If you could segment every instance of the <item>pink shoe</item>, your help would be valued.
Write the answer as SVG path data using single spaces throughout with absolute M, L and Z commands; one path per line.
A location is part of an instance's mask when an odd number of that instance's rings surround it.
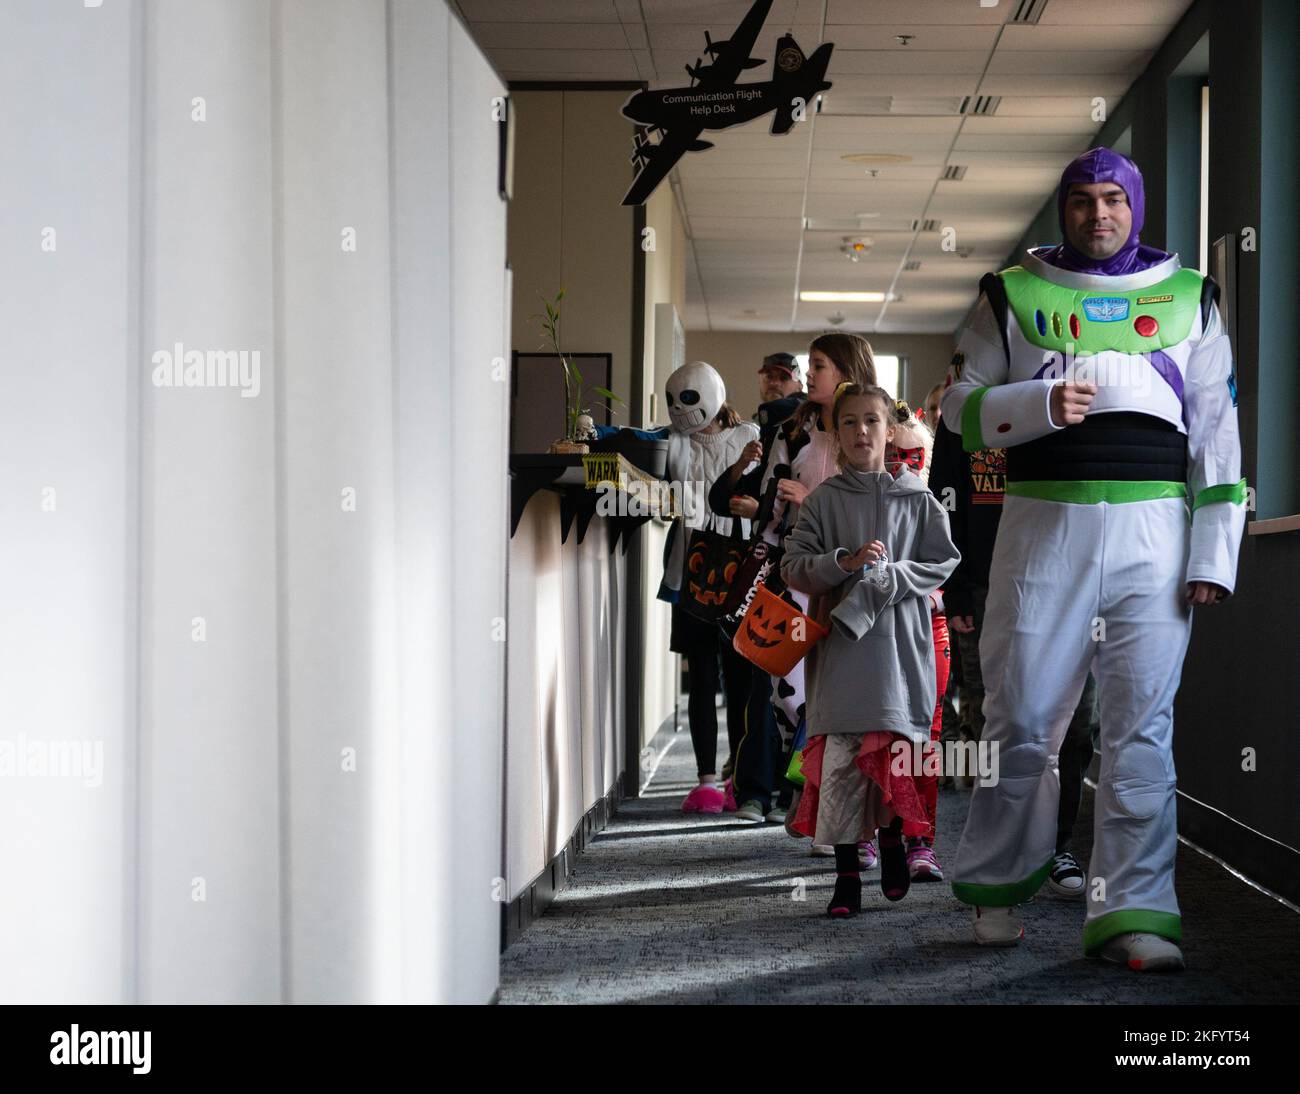
M 724 811 L 725 803 L 725 797 L 723 791 L 715 784 L 700 784 L 687 795 L 681 806 L 683 813 L 696 813 L 719 814 Z
M 878 866 L 878 857 L 875 840 L 859 842 L 858 847 L 859 860 L 862 870 L 870 871 Z
M 733 781 L 729 777 L 724 784 L 724 794 L 723 811 L 733 813 L 738 811 L 738 804 L 735 797 Z
M 942 869 L 932 849 L 924 844 L 918 843 L 910 847 L 907 856 L 908 871 L 910 879 L 917 882 L 940 882 L 944 880 Z

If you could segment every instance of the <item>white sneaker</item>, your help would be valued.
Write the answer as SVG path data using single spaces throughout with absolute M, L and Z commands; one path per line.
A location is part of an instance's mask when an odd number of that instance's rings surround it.
M 835 857 L 835 849 L 833 845 L 818 844 L 814 843 L 811 848 L 811 857 L 827 857 L 831 858 Z
M 1180 971 L 1184 969 L 1184 961 L 1180 948 L 1171 941 L 1151 933 L 1135 932 L 1121 934 L 1108 941 L 1097 955 L 1105 960 L 1126 965 L 1135 971 Z
M 1024 935 L 1024 929 L 1016 906 L 1006 907 L 984 907 L 974 906 L 972 910 L 972 922 L 975 940 L 979 944 L 985 946 L 1016 946 Z

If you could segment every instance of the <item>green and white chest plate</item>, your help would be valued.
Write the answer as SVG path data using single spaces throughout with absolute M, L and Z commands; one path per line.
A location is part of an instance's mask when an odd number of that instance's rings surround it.
M 1115 278 L 1063 271 L 1027 254 L 1023 264 L 999 273 L 1007 295 L 1011 382 L 1035 378 L 1080 379 L 1099 384 L 1092 411 L 1131 410 L 1152 414 L 1182 427 L 1182 391 L 1191 350 L 1202 331 L 1200 306 L 1203 278 L 1197 271 L 1180 269 L 1176 255 L 1148 270 Z

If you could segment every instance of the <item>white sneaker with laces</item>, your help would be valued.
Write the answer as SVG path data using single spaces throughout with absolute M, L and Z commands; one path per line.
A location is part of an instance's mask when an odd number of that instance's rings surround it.
M 1118 935 L 1106 943 L 1097 955 L 1102 959 L 1127 966 L 1136 971 L 1182 971 L 1185 966 L 1180 948 L 1172 942 L 1157 935 L 1143 932 L 1133 932 Z
M 972 922 L 975 940 L 979 944 L 985 946 L 1016 946 L 1025 934 L 1017 906 L 1003 907 L 987 907 L 973 906 L 972 911 Z

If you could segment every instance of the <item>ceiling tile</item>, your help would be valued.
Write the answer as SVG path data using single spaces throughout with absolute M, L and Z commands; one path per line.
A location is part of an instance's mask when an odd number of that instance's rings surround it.
M 973 0 L 926 0 L 922 4 L 912 0 L 827 0 L 826 19 L 829 28 L 834 24 L 909 24 L 918 26 L 933 25 L 995 25 L 1004 22 L 1006 12 L 995 7 L 984 7 Z
M 865 24 L 827 25 L 825 40 L 834 42 L 836 49 L 881 50 L 905 53 L 909 51 L 990 50 L 997 39 L 998 29 L 996 25 L 976 26 L 948 24 L 920 25 L 915 23 Z M 896 39 L 901 35 L 910 35 L 911 39 L 905 46 Z
M 521 23 L 548 22 L 598 23 L 606 22 L 617 23 L 619 18 L 615 7 L 607 0 L 454 0 L 466 20 L 470 25 L 484 22 Z
M 1090 111 L 1084 111 L 1071 116 L 1004 116 L 1000 106 L 996 115 L 969 117 L 963 127 L 963 135 L 1020 134 L 1074 134 L 1091 135 L 1098 130 L 1100 124 L 1092 119 Z M 1071 104 L 1082 100 L 1070 99 Z
M 640 0 L 640 7 L 648 23 L 666 22 L 709 25 L 716 32 L 728 33 L 739 25 L 751 7 L 750 0 Z M 768 25 L 819 24 L 822 17 L 823 0 L 775 0 L 768 21 Z
M 1010 73 L 989 72 L 981 81 L 979 91 L 984 95 L 1033 96 L 1083 96 L 1088 98 L 1101 97 L 1110 100 L 1112 106 L 1119 101 L 1133 81 L 1134 76 L 1086 74 L 1082 75 L 1037 74 L 1018 71 Z
M 978 74 L 984 71 L 988 57 L 987 51 L 930 51 L 910 49 L 893 51 L 836 49 L 830 59 L 828 74 L 832 81 L 838 75 L 946 74 Z
M 1154 51 L 1168 34 L 1168 27 L 1157 24 L 1111 25 L 1101 26 L 1089 19 L 1087 25 L 1052 25 L 1042 21 L 1039 25 L 1005 26 L 998 47 L 999 51 L 1066 51 L 1095 56 L 1097 52 L 1123 50 Z
M 649 23 L 648 30 L 650 45 L 656 51 L 702 53 L 706 44 L 706 30 L 715 42 L 731 31 L 725 25 L 700 23 L 695 19 L 688 23 Z M 765 68 L 749 70 L 746 79 L 770 79 L 770 64 L 775 55 L 777 39 L 788 31 L 806 53 L 810 53 L 821 41 L 819 24 L 799 25 L 775 24 L 771 20 L 756 39 L 749 56 L 765 60 Z
M 556 22 L 536 23 L 502 23 L 485 22 L 472 25 L 471 30 L 477 42 L 490 51 L 510 49 L 627 50 L 632 47 L 622 26 L 617 23 L 591 23 L 581 24 Z
M 500 49 L 492 52 L 493 61 L 505 72 L 518 75 L 511 78 L 534 79 L 544 77 L 550 78 L 577 72 L 584 73 L 587 80 L 606 79 L 637 79 L 637 70 L 630 50 Z
M 1150 52 L 1133 50 L 1099 52 L 1047 51 L 1029 53 L 998 48 L 987 68 L 990 75 L 1014 75 L 1111 76 L 1135 76 L 1141 72 L 1150 58 Z
M 1096 33 L 1109 36 L 1113 28 L 1139 24 L 1158 25 L 1165 27 L 1165 33 L 1177 23 L 1190 6 L 1192 0 L 1052 0 L 1045 8 L 1040 24 L 1068 24 L 1089 28 Z
M 1086 137 L 1078 134 L 1021 134 L 999 133 L 989 134 L 963 133 L 956 139 L 955 152 L 959 155 L 965 151 L 981 151 L 998 152 L 1006 150 L 1017 150 L 1039 153 L 1060 152 L 1077 153 L 1085 150 L 1089 143 Z

